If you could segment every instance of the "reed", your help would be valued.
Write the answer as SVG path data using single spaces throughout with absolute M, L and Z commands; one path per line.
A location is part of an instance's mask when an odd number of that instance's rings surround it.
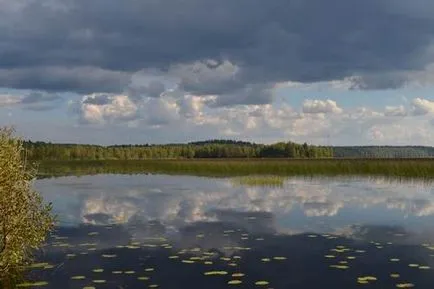
M 250 175 L 252 176 L 235 177 L 231 179 L 232 184 L 235 186 L 242 186 L 263 187 L 283 187 L 285 179 L 285 177 L 272 175 Z
M 292 176 L 379 176 L 399 178 L 434 179 L 434 159 L 428 159 L 271 159 L 253 159 L 249 160 L 241 159 L 203 159 L 199 160 L 159 160 L 115 161 L 47 161 L 39 163 L 39 177 L 75 175 L 110 174 L 141 174 L 146 173 L 226 177 L 257 175 Z

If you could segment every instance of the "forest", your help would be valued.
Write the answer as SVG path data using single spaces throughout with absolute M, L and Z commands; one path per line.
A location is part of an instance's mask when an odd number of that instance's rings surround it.
M 302 144 L 291 142 L 280 142 L 267 145 L 241 141 L 216 139 L 212 140 L 192 142 L 184 144 L 180 143 L 158 145 L 154 144 L 132 145 L 117 145 L 107 146 L 76 144 L 59 144 L 27 141 L 23 143 L 27 151 L 27 158 L 31 160 L 60 160 L 64 161 L 73 160 L 134 160 L 157 159 L 196 159 L 219 158 L 322 158 L 429 158 L 434 157 L 434 147 L 418 146 L 335 146 L 331 147 Z
M 57 144 L 42 142 L 35 142 L 29 141 L 23 142 L 27 152 L 27 159 L 32 160 L 134 160 L 157 159 L 183 159 L 206 158 L 329 158 L 333 156 L 333 151 L 331 147 L 307 145 L 307 143 L 301 144 L 290 142 L 281 142 L 268 145 L 245 142 L 225 140 L 208 140 L 210 141 L 193 142 L 185 144 L 176 144 L 154 145 L 149 144 L 139 145 L 119 145 L 107 146 L 72 144 Z

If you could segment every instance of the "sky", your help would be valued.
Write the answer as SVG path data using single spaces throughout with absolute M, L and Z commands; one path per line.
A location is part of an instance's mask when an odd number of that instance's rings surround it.
M 430 0 L 236 0 L 45 0 L 0 0 L 0 126 L 14 126 L 18 135 L 26 139 L 66 143 L 118 144 L 163 143 L 184 142 L 218 138 L 270 143 L 280 141 L 306 142 L 321 145 L 434 145 L 434 2 Z

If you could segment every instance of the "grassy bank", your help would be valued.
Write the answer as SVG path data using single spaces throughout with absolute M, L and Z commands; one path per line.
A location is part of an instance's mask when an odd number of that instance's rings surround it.
M 131 174 L 150 173 L 207 176 L 223 177 L 257 175 L 298 176 L 380 176 L 400 178 L 434 179 L 434 159 L 428 159 L 281 159 L 267 160 L 255 159 L 250 160 L 242 159 L 223 159 L 219 160 L 157 160 L 135 161 L 48 161 L 39 163 L 39 177 L 76 175 L 109 174 Z

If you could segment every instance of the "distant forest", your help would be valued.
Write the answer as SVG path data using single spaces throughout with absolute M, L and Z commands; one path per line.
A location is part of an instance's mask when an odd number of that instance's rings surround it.
M 421 158 L 434 157 L 434 147 L 412 146 L 337 146 L 333 147 L 319 146 L 289 142 L 283 142 L 267 145 L 241 141 L 227 140 L 209 140 L 180 144 L 153 145 L 149 144 L 137 145 L 119 145 L 107 146 L 72 144 L 57 144 L 42 142 L 34 142 L 28 141 L 24 142 L 28 159 L 33 160 L 130 160 L 155 159 L 173 159 L 214 158 L 333 158 Z
M 329 158 L 333 157 L 333 152 L 332 148 L 323 146 L 316 146 L 305 144 L 299 144 L 291 142 L 281 142 L 269 145 L 238 141 L 226 140 L 209 140 L 207 141 L 193 142 L 186 144 L 176 144 L 154 145 L 147 144 L 141 145 L 121 145 L 105 146 L 73 144 L 55 144 L 43 142 L 36 142 L 26 141 L 24 144 L 26 150 L 28 160 L 131 160 L 154 159 L 182 159 L 205 158 Z
M 334 146 L 333 149 L 333 156 L 337 158 L 425 158 L 434 157 L 434 147 L 420 146 Z

